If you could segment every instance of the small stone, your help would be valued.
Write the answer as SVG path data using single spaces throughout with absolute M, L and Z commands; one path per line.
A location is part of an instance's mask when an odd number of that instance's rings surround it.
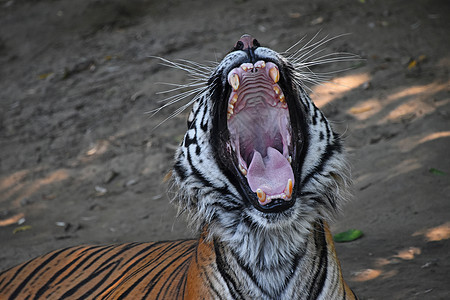
M 364 82 L 362 86 L 363 89 L 366 90 L 370 89 L 371 87 L 371 82 L 369 81 L 365 82 Z
M 324 17 L 321 16 L 315 19 L 310 22 L 310 25 L 314 25 L 312 26 L 322 24 L 324 21 Z
M 96 191 L 98 196 L 99 196 L 103 195 L 107 193 L 107 189 L 103 187 L 99 186 L 95 186 L 95 191 Z
M 134 185 L 138 183 L 138 180 L 134 179 L 132 179 L 128 180 L 125 184 L 125 187 L 128 187 Z
M 32 199 L 28 198 L 23 198 L 20 202 L 20 204 L 21 206 L 25 206 L 30 204 L 34 201 Z

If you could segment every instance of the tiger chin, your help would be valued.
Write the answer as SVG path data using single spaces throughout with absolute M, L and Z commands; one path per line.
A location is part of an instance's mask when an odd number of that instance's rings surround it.
M 204 87 L 193 98 L 193 108 L 188 118 L 188 129 L 175 156 L 173 178 L 180 191 L 174 202 L 187 216 L 199 233 L 199 239 L 146 243 L 134 243 L 106 246 L 78 246 L 55 251 L 0 273 L 0 299 L 123 299 L 357 299 L 343 279 L 340 266 L 326 221 L 339 209 L 345 200 L 349 179 L 345 155 L 339 136 L 333 131 L 325 117 L 310 99 L 306 91 L 305 82 L 312 79 L 300 69 L 308 65 L 301 59 L 317 48 L 310 45 L 288 58 L 260 45 L 258 41 L 249 35 L 243 35 L 235 45 L 231 52 L 205 76 Z

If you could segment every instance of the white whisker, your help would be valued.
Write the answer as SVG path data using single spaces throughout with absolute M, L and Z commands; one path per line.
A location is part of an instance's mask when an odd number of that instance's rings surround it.
M 208 81 L 214 70 L 214 67 L 205 65 L 184 59 L 180 59 L 176 61 L 171 61 L 162 57 L 150 56 L 149 57 L 157 59 L 161 61 L 161 65 L 186 72 L 190 78 L 190 82 L 184 84 L 160 82 L 159 84 L 163 84 L 170 87 L 169 89 L 156 93 L 162 95 L 167 95 L 175 92 L 175 94 L 159 101 L 161 103 L 165 103 L 161 106 L 145 113 L 149 114 L 151 118 L 162 110 L 182 101 L 187 100 L 187 102 L 183 104 L 155 127 L 156 128 L 168 120 L 173 118 L 181 113 L 185 110 L 201 97 L 208 89 Z
M 294 52 L 286 56 L 294 67 L 295 71 L 295 82 L 303 88 L 312 91 L 307 85 L 320 85 L 325 82 L 329 82 L 334 74 L 352 69 L 352 67 L 348 67 L 337 70 L 322 72 L 315 72 L 310 68 L 327 64 L 340 63 L 346 63 L 360 60 L 359 56 L 351 53 L 343 52 L 323 53 L 327 51 L 326 45 L 337 39 L 349 34 L 341 34 L 333 37 L 325 36 L 321 38 L 318 38 L 320 31 L 307 41 L 304 37 L 287 50 Z M 301 45 L 301 41 L 305 41 L 303 46 Z M 300 48 L 296 50 L 295 48 Z

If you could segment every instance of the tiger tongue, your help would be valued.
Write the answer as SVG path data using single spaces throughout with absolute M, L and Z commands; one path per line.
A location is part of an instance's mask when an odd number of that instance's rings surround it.
M 284 192 L 287 183 L 289 179 L 293 180 L 294 176 L 291 166 L 287 159 L 278 151 L 271 147 L 267 147 L 267 155 L 263 158 L 259 152 L 255 150 L 253 157 L 247 172 L 247 178 L 250 188 L 254 193 L 258 189 L 263 190 L 268 197 L 278 195 Z

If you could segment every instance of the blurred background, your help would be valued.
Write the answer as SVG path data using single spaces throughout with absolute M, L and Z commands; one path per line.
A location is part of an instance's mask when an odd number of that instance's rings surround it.
M 350 33 L 323 46 L 332 52 L 347 52 L 359 55 L 362 59 L 349 64 L 316 66 L 312 71 L 323 72 L 351 68 L 347 71 L 331 74 L 330 82 L 311 87 L 311 96 L 345 139 L 354 178 L 353 197 L 332 227 L 334 233 L 351 229 L 361 230 L 365 235 L 356 241 L 336 245 L 347 282 L 362 299 L 446 299 L 450 291 L 450 105 L 449 71 L 450 63 L 450 3 L 446 1 L 377 1 L 373 0 L 313 1 L 274 1 L 238 0 L 230 1 L 76 0 L 0 0 L 0 271 L 56 248 L 89 243 L 102 244 L 135 241 L 167 240 L 195 236 L 182 217 L 178 219 L 169 199 L 175 195 L 162 180 L 171 168 L 174 152 L 186 129 L 187 111 L 166 120 L 182 103 L 171 105 L 151 117 L 146 112 L 160 108 L 171 94 L 160 93 L 171 87 L 160 83 L 190 83 L 187 73 L 163 66 L 154 56 L 172 60 L 185 59 L 204 64 L 220 61 L 243 33 L 250 33 L 264 45 L 281 53 L 303 38 L 307 41 L 318 34 L 317 39 Z

